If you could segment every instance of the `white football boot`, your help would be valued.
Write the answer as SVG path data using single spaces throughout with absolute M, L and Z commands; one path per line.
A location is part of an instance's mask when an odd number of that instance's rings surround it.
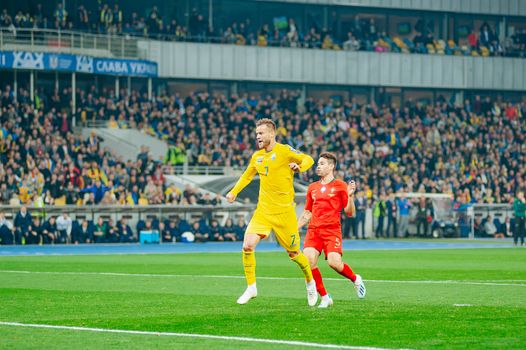
M 365 297 L 366 293 L 366 289 L 365 285 L 361 276 L 357 274 L 356 276 L 356 280 L 354 282 L 354 287 L 357 293 L 359 299 L 360 298 L 361 299 Z
M 321 297 L 321 301 L 318 307 L 319 308 L 327 308 L 332 306 L 333 304 L 333 300 L 331 296 L 327 294 L 326 296 Z
M 313 278 L 309 283 L 306 283 L 307 294 L 308 300 L 308 305 L 311 306 L 315 306 L 317 302 L 318 298 L 318 293 L 316 289 L 316 284 Z
M 241 305 L 246 304 L 253 298 L 257 298 L 257 292 L 256 283 L 253 284 L 248 286 L 244 293 L 237 299 L 237 303 Z

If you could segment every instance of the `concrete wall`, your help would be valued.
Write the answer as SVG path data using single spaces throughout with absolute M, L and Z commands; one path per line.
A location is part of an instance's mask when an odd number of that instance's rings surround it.
M 470 89 L 513 90 L 519 91 L 526 90 L 526 59 L 494 57 L 477 57 L 361 52 L 244 46 L 150 41 L 142 41 L 138 44 L 147 54 L 147 59 L 158 62 L 160 77 L 173 78 L 206 79 L 247 81 L 282 82 L 313 84 L 431 88 Z

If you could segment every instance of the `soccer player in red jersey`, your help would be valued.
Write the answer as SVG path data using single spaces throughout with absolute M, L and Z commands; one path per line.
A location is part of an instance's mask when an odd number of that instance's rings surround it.
M 320 308 L 330 307 L 334 303 L 324 287 L 321 274 L 317 266 L 317 260 L 323 251 L 330 267 L 353 283 L 359 298 L 365 298 L 366 288 L 360 275 L 355 274 L 351 268 L 342 259 L 342 248 L 341 215 L 342 208 L 348 217 L 355 215 L 354 194 L 356 186 L 353 180 L 348 185 L 343 181 L 334 177 L 334 172 L 336 165 L 336 158 L 333 153 L 325 152 L 320 155 L 317 165 L 316 171 L 321 180 L 310 184 L 307 194 L 305 209 L 298 222 L 299 229 L 309 222 L 303 253 L 308 257 L 317 290 L 321 297 Z

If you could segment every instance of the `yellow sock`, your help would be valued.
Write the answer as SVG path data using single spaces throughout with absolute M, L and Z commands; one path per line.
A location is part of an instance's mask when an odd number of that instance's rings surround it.
M 242 255 L 243 259 L 243 263 L 245 275 L 247 282 L 248 285 L 253 285 L 256 281 L 256 276 L 255 272 L 256 266 L 256 262 L 255 255 L 253 251 L 247 252 L 243 251 Z
M 313 278 L 309 262 L 307 258 L 304 254 L 300 252 L 296 257 L 290 259 L 293 261 L 300 267 L 304 275 L 307 282 L 307 283 L 310 282 Z

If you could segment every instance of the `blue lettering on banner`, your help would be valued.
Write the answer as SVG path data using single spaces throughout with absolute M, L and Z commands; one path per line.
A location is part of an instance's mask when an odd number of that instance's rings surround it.
M 99 58 L 82 55 L 31 52 L 19 51 L 0 51 L 0 68 L 9 69 L 26 69 L 50 71 L 75 72 L 81 73 L 141 77 L 157 77 L 158 73 L 157 67 L 157 63 L 149 61 L 106 58 Z

